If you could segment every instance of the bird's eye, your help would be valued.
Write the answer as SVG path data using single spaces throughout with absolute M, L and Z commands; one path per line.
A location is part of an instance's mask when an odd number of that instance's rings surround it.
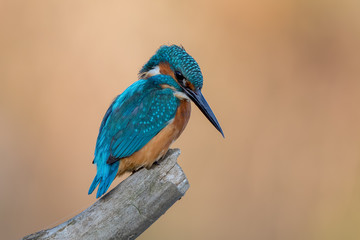
M 180 71 L 175 71 L 175 75 L 176 79 L 180 82 L 183 82 L 181 81 L 185 78 L 184 77 Z
M 182 74 L 181 72 L 177 71 L 175 71 L 175 77 L 178 82 L 183 86 L 185 87 L 186 85 L 187 80 L 185 78 Z

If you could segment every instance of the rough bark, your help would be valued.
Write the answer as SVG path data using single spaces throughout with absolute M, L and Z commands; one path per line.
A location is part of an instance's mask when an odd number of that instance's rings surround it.
M 73 218 L 53 228 L 41 231 L 24 237 L 25 240 L 64 239 L 134 239 L 144 231 L 172 206 L 173 204 L 183 196 L 189 187 L 188 180 L 180 167 L 176 161 L 180 153 L 180 149 L 170 149 L 164 158 L 159 161 L 159 165 L 153 166 L 150 170 L 142 169 L 133 174 L 126 179 L 91 206 Z

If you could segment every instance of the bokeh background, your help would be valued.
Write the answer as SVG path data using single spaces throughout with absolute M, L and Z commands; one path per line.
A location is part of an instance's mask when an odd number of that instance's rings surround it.
M 191 184 L 187 194 L 138 239 L 360 239 L 360 50 L 360 1 L 296 0 L 172 1 L 82 1 L 74 0 L 50 1 L 0 0 L 0 225 L 1 239 L 18 239 L 33 232 L 56 225 L 82 211 L 95 201 L 95 195 L 88 196 L 87 192 L 96 170 L 91 163 L 98 130 L 102 117 L 113 98 L 136 80 L 138 71 L 161 44 L 182 44 L 201 66 L 205 80 L 203 92 L 218 117 L 226 136 L 224 140 L 195 106 L 187 128 L 181 137 L 173 146 L 182 150 L 179 161 Z

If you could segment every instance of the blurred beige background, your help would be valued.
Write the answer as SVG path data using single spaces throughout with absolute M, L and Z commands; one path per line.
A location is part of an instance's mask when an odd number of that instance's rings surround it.
M 2 1 L 0 5 L 0 229 L 2 239 L 16 239 L 36 231 L 53 226 L 79 213 L 95 201 L 95 195 L 88 196 L 87 192 L 96 170 L 91 163 L 96 139 L 101 120 L 112 99 L 137 79 L 137 72 L 161 44 L 182 44 L 201 66 L 205 79 L 203 92 L 215 113 L 226 135 L 224 140 L 194 105 L 191 120 L 183 135 L 173 146 L 182 150 L 179 162 L 189 179 L 191 186 L 185 196 L 139 238 L 148 239 L 360 239 L 360 50 L 360 2 L 316 0 L 298 1 L 236 1 L 164 1 L 76 1 L 70 0 L 54 1 Z

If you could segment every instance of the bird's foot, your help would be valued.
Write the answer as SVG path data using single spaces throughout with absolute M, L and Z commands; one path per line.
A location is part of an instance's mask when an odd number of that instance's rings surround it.
M 132 171 L 131 175 L 132 175 L 140 170 L 144 168 L 143 166 L 139 168 L 133 171 Z

